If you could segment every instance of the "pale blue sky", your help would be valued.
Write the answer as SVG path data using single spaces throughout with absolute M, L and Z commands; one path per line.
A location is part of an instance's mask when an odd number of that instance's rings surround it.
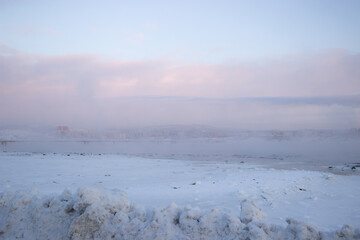
M 25 52 L 43 55 L 85 54 L 95 54 L 114 59 L 132 61 L 167 58 L 199 62 L 219 63 L 234 60 L 249 60 L 278 57 L 286 55 L 313 52 L 336 48 L 344 49 L 352 53 L 360 53 L 360 1 L 356 0 L 335 1 L 331 0 L 287 1 L 169 1 L 36 1 L 1 0 L 0 5 L 0 44 Z

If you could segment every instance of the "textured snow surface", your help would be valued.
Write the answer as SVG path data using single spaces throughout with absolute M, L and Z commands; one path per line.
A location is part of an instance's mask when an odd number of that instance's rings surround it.
M 136 206 L 129 201 L 125 192 L 117 190 L 108 190 L 97 188 L 80 188 L 74 193 L 66 189 L 62 194 L 50 195 L 45 195 L 34 192 L 12 192 L 2 193 L 0 199 L 0 239 L 132 239 L 360 239 L 360 229 L 345 225 L 336 231 L 328 232 L 320 231 L 314 226 L 291 219 L 286 220 L 287 226 L 278 226 L 269 224 L 266 220 L 266 214 L 250 200 L 241 201 L 241 211 L 240 216 L 215 209 L 204 211 L 198 208 L 184 207 L 178 207 L 174 203 L 164 208 L 144 208 Z
M 161 159 L 150 159 L 112 154 L 75 154 L 2 152 L 0 156 L 0 239 L 160 239 L 355 239 L 359 238 L 360 220 L 360 176 L 356 174 L 348 175 L 337 175 L 330 172 L 264 168 L 244 162 L 234 163 L 226 162 L 226 156 L 223 162 Z

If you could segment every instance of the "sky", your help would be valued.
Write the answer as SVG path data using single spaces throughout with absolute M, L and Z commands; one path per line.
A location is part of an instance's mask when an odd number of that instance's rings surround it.
M 11 125 L 67 125 L 80 128 L 135 127 L 174 124 L 202 124 L 220 127 L 248 129 L 284 129 L 333 128 L 337 129 L 360 128 L 360 13 L 360 1 L 354 0 L 339 1 L 329 0 L 259 1 L 105 1 L 52 1 L 0 0 L 0 111 L 0 126 Z

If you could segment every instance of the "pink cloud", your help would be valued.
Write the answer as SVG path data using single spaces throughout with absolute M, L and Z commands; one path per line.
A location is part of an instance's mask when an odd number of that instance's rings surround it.
M 237 97 L 277 97 L 284 96 L 289 97 L 347 95 L 355 95 L 360 93 L 360 54 L 355 55 L 339 52 L 308 56 L 284 58 L 276 61 L 259 64 L 242 63 L 224 64 L 190 64 L 176 65 L 162 60 L 135 62 L 105 61 L 94 55 L 73 55 L 50 57 L 41 57 L 22 54 L 4 55 L 0 56 L 0 63 L 2 80 L 0 84 L 4 93 L 11 86 L 15 86 L 31 82 L 33 88 L 49 85 L 65 84 L 73 86 L 79 93 L 88 91 L 91 96 L 106 96 L 107 90 L 112 97 L 125 96 L 182 96 L 232 98 Z
M 264 128 L 291 127 L 302 128 L 332 126 L 358 126 L 360 122 L 360 108 L 355 106 L 319 105 L 314 104 L 288 105 L 223 101 L 219 99 L 250 97 L 296 97 L 356 95 L 360 94 L 360 55 L 337 51 L 331 51 L 319 54 L 286 57 L 272 61 L 257 63 L 199 64 L 180 64 L 162 59 L 158 60 L 131 62 L 105 60 L 95 55 L 72 55 L 47 57 L 24 54 L 0 46 L 0 122 L 20 122 L 27 121 L 56 124 L 87 124 L 91 125 L 102 124 L 109 126 L 136 124 L 142 125 L 161 124 L 193 123 L 213 125 L 234 126 L 245 128 Z M 146 98 L 130 98 L 135 97 L 153 96 L 180 96 L 189 98 L 160 99 Z M 190 101 L 191 97 L 204 98 L 200 101 Z
M 100 29 L 96 27 L 92 26 L 87 29 L 92 33 L 96 34 L 100 33 Z

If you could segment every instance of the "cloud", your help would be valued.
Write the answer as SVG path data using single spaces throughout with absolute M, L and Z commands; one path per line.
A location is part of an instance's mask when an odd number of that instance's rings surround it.
M 145 35 L 141 32 L 128 31 L 127 33 L 126 31 L 126 41 L 130 43 L 139 43 L 145 40 Z
M 0 42 L 0 55 L 5 56 L 13 55 L 18 54 L 19 54 L 19 50 L 18 52 L 17 50 L 10 47 L 2 44 Z
M 158 30 L 158 25 L 157 24 L 147 23 L 146 22 L 145 27 L 149 30 L 154 31 Z
M 60 35 L 61 33 L 60 31 L 54 28 L 46 26 L 36 25 L 28 24 L 26 25 L 7 25 L 6 28 L 10 31 L 15 32 L 13 33 L 19 34 L 24 36 L 35 35 L 43 34 L 52 35 Z
M 222 64 L 183 64 L 163 59 L 133 62 L 127 61 L 105 60 L 95 55 L 70 55 L 46 57 L 21 53 L 5 46 L 0 46 L 0 123 L 35 124 L 59 124 L 115 127 L 168 124 L 202 124 L 253 129 L 276 128 L 337 128 L 360 127 L 360 55 L 339 51 L 330 51 L 317 54 L 297 56 L 288 56 L 281 59 L 259 63 L 237 62 Z
M 101 32 L 99 28 L 98 27 L 90 26 L 89 28 L 88 26 L 88 31 L 89 31 L 94 34 L 97 34 Z

